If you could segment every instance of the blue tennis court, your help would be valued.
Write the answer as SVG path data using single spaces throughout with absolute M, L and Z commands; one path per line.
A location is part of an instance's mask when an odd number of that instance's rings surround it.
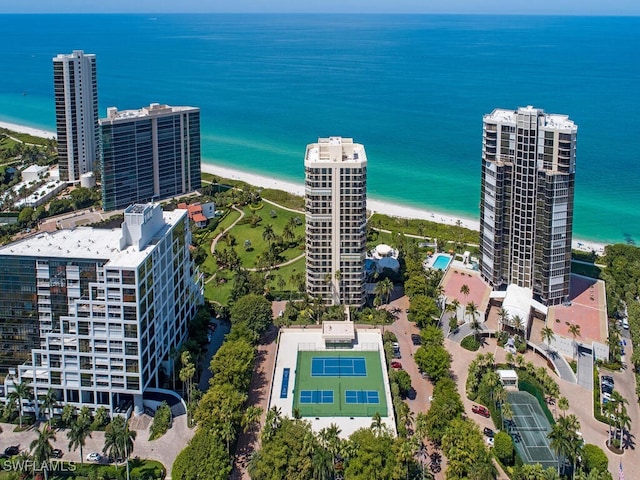
M 313 357 L 311 364 L 311 376 L 338 376 L 342 377 L 355 376 L 367 376 L 366 361 L 364 357 Z
M 308 404 L 312 403 L 321 404 L 332 404 L 334 400 L 334 394 L 333 390 L 301 390 L 299 400 L 301 404 Z
M 280 398 L 287 398 L 287 394 L 289 381 L 290 373 L 290 368 L 284 368 L 283 371 L 282 381 L 281 385 L 281 389 Z
M 379 395 L 379 391 L 359 390 L 345 390 L 345 404 L 376 404 L 380 403 Z

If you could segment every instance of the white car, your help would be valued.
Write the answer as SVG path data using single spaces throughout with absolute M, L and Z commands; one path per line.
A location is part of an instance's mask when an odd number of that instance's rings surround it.
M 492 447 L 494 444 L 494 438 L 492 437 L 486 437 L 486 443 L 490 446 Z
M 99 462 L 101 459 L 102 458 L 100 454 L 96 452 L 92 452 L 88 454 L 86 458 L 87 461 L 92 461 Z

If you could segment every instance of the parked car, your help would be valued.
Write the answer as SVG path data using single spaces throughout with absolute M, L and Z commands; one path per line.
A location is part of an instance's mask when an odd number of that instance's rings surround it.
M 494 431 L 491 429 L 487 427 L 486 426 L 483 430 L 484 435 L 488 437 L 493 438 L 494 436 Z
M 53 449 L 52 453 L 52 457 L 58 459 L 63 457 L 63 453 L 61 449 Z
M 87 455 L 86 460 L 89 461 L 99 462 L 101 459 L 102 458 L 100 454 L 96 452 L 92 452 Z
M 5 449 L 4 453 L 7 455 L 12 456 L 17 455 L 21 452 L 20 451 L 19 445 L 13 445 L 15 446 L 10 446 Z
M 400 362 L 396 361 L 392 361 L 391 363 L 391 367 L 395 369 L 402 369 L 402 364 Z
M 393 342 L 392 345 L 393 350 L 399 350 L 400 348 L 400 346 L 398 342 Z
M 613 386 L 609 385 L 610 384 L 603 383 L 601 386 L 601 391 L 603 394 L 606 393 L 611 394 L 613 391 Z
M 601 378 L 602 383 L 607 383 L 613 386 L 614 386 L 615 383 L 613 377 L 609 375 L 602 375 Z
M 420 335 L 416 334 L 412 334 L 411 337 L 414 346 L 415 345 L 417 346 L 422 344 Z
M 491 447 L 495 446 L 494 445 L 494 438 L 492 437 L 487 437 L 486 440 L 487 445 Z
M 401 354 L 399 350 L 395 350 L 393 353 L 393 358 L 396 359 L 402 359 Z
M 479 405 L 473 405 L 472 410 L 472 412 L 480 415 L 486 418 L 490 418 L 490 413 L 488 409 L 486 407 Z

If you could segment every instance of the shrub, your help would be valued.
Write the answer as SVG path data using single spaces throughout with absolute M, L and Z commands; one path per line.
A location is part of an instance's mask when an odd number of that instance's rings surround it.
M 172 416 L 170 408 L 164 400 L 157 409 L 155 413 L 154 419 L 150 429 L 150 435 L 149 440 L 154 440 L 164 435 L 171 425 L 172 420 Z
M 461 341 L 461 346 L 466 349 L 472 351 L 476 351 L 480 348 L 480 344 L 474 335 L 470 335 L 466 337 Z
M 608 468 L 608 459 L 604 451 L 596 445 L 590 444 L 586 444 L 583 449 L 582 457 L 586 471 L 596 470 L 600 472 L 606 472 Z
M 495 434 L 494 439 L 494 453 L 503 464 L 508 466 L 513 465 L 514 461 L 514 447 L 513 442 L 509 434 L 503 431 L 500 431 Z

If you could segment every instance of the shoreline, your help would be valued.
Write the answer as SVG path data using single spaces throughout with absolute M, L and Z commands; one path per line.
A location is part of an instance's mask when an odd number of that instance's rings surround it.
M 373 212 L 403 218 L 425 220 L 448 225 L 456 225 L 459 220 L 463 227 L 479 232 L 479 221 L 440 212 L 416 208 L 390 202 L 367 198 L 367 209 Z M 214 175 L 234 180 L 239 180 L 255 186 L 283 190 L 295 195 L 304 196 L 304 185 L 288 181 L 279 180 L 275 178 L 231 168 L 203 162 L 201 164 L 201 171 Z M 588 252 L 594 251 L 600 255 L 604 253 L 604 247 L 608 244 L 574 238 L 572 238 L 572 249 Z
M 455 225 L 459 222 L 463 227 L 479 232 L 479 221 L 436 211 L 401 205 L 401 204 L 367 198 L 367 209 L 373 212 L 403 218 L 425 220 L 450 225 Z M 235 180 L 240 180 L 255 186 L 282 190 L 295 195 L 304 196 L 304 185 L 267 176 L 248 172 L 241 170 L 208 163 L 201 160 L 201 171 L 214 175 Z M 57 138 L 56 133 L 49 131 L 12 123 L 0 121 L 0 127 L 19 133 L 23 133 L 43 138 Z M 599 254 L 603 254 L 606 243 L 597 242 L 575 238 L 572 239 L 572 249 L 588 252 L 593 251 Z

